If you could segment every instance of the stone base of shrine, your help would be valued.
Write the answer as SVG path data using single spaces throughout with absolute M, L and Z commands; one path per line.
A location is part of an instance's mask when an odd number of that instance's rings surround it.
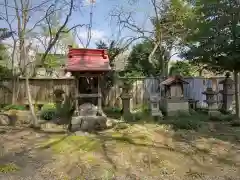
M 208 110 L 208 115 L 210 116 L 214 116 L 215 117 L 221 115 L 221 112 L 217 110 Z
M 72 125 L 71 130 L 72 132 L 79 131 L 93 132 L 94 131 L 102 130 L 107 128 L 107 118 L 103 116 L 74 116 L 73 118 L 72 116 L 71 123 Z
M 166 113 L 167 116 L 173 116 L 178 114 L 176 113 L 183 112 L 189 113 L 189 102 L 187 100 L 181 99 L 162 99 L 160 102 L 160 106 L 162 110 Z

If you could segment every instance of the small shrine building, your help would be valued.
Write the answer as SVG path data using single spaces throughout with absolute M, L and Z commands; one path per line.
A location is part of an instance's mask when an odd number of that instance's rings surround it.
M 71 73 L 75 78 L 76 83 L 75 92 L 75 106 L 76 110 L 75 111 L 76 115 L 78 114 L 80 105 L 86 102 L 89 102 L 97 106 L 99 110 L 102 110 L 102 101 L 101 84 L 103 77 L 107 73 L 111 71 L 111 68 L 109 62 L 109 57 L 107 53 L 107 50 L 103 49 L 94 49 L 76 48 L 72 48 L 72 46 L 69 46 L 68 59 L 66 65 L 66 71 Z

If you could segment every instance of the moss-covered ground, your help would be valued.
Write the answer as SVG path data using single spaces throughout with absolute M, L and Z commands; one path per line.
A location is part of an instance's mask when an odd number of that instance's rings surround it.
M 0 160 L 0 179 L 9 178 L 29 177 L 43 179 L 75 180 L 80 179 L 86 180 L 97 179 L 101 180 L 122 179 L 166 180 L 210 179 L 240 179 L 240 128 L 230 126 L 228 122 L 205 122 L 198 131 L 190 130 L 173 130 L 169 125 L 157 124 L 152 122 L 144 123 L 118 124 L 115 128 L 94 134 L 81 133 L 78 135 L 62 133 L 64 134 L 35 132 L 29 129 L 6 129 L 2 130 L 1 139 L 0 143 L 4 145 L 2 154 Z

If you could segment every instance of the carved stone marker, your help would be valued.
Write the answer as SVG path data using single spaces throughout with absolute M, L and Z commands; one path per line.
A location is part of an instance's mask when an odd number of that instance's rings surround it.
M 153 95 L 150 97 L 151 113 L 153 117 L 162 117 L 162 113 L 159 106 L 160 99 L 159 95 Z
M 130 107 L 130 100 L 132 96 L 131 95 L 131 94 L 124 92 L 123 92 L 121 96 L 120 96 L 122 100 L 123 114 L 124 121 L 125 120 L 129 120 L 127 119 L 131 116 Z
M 222 95 L 222 110 L 226 112 L 229 111 L 232 105 L 233 97 L 234 93 L 233 86 L 234 82 L 230 77 L 230 73 L 226 73 L 226 78 L 218 83 L 223 85 L 223 90 L 220 91 L 220 92 Z

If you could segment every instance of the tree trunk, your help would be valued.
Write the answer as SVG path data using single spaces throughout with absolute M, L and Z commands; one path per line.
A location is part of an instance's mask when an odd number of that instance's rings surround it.
M 25 83 L 26 87 L 28 102 L 32 118 L 32 124 L 33 128 L 37 128 L 38 126 L 38 122 L 37 117 L 35 113 L 34 107 L 32 103 L 32 99 L 29 85 L 29 80 L 28 73 L 26 73 Z
M 235 96 L 235 106 L 236 116 L 239 120 L 239 98 L 238 94 L 239 90 L 238 83 L 239 85 L 238 80 L 238 72 L 236 71 L 234 71 L 234 82 Z
M 15 104 L 16 102 L 16 78 L 13 74 L 12 81 L 12 104 Z

